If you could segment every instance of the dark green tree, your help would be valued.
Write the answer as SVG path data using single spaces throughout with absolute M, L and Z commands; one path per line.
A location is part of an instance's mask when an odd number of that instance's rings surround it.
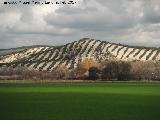
M 106 80 L 116 79 L 117 78 L 118 68 L 118 63 L 116 61 L 113 61 L 106 63 L 105 67 L 102 69 L 102 79 L 108 79 Z
M 89 73 L 89 77 L 88 75 L 89 80 L 97 80 L 99 77 L 99 69 L 96 67 L 91 67 L 91 69 L 90 67 L 88 71 Z
M 118 63 L 118 68 L 117 79 L 120 80 L 129 80 L 130 79 L 131 71 L 131 64 L 128 62 L 126 62 L 122 61 Z

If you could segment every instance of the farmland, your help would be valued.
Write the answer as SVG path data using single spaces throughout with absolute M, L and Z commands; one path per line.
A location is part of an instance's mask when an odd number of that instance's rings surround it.
M 39 83 L 17 84 L 19 83 L 13 84 L 8 83 L 6 84 L 0 84 L 0 119 L 3 120 L 154 120 L 159 119 L 160 109 L 160 103 L 159 105 L 160 97 L 160 83 L 47 83 L 43 84 Z

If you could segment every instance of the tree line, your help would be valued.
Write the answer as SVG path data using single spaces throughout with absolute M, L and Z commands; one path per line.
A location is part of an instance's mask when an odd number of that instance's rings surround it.
M 24 67 L 20 67 L 20 66 L 15 68 L 11 67 L 1 67 L 0 70 L 0 79 L 3 80 L 46 80 L 44 79 L 51 80 L 66 80 L 68 79 L 77 80 L 81 79 L 86 80 L 96 80 L 123 81 L 136 80 L 134 81 L 148 80 L 159 81 L 160 79 L 160 63 L 159 61 L 155 62 L 151 61 L 129 61 L 131 62 L 125 61 L 118 61 L 114 60 L 110 61 L 106 61 L 99 63 L 97 63 L 94 59 L 88 58 L 87 58 L 80 62 L 77 66 L 77 68 L 73 70 L 69 70 L 64 66 L 62 65 L 55 69 L 51 71 L 47 71 L 29 70 L 28 68 Z

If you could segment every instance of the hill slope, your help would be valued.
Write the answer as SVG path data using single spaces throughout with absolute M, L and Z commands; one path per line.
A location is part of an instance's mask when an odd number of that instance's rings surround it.
M 72 69 L 76 68 L 78 63 L 82 61 L 86 58 L 92 58 L 98 62 L 100 62 L 106 60 L 110 60 L 112 59 L 129 61 L 136 60 L 146 61 L 150 60 L 155 61 L 160 61 L 160 51 L 158 48 L 134 47 L 119 44 L 111 43 L 104 41 L 96 40 L 85 38 L 78 41 L 73 42 L 62 46 L 56 46 L 58 47 L 52 46 L 35 46 L 26 48 L 22 50 L 9 53 L 0 55 L 0 66 L 14 66 L 12 67 L 20 66 L 24 66 L 29 68 L 30 69 L 45 70 L 50 71 L 57 67 L 57 66 L 62 65 L 66 66 L 68 69 Z

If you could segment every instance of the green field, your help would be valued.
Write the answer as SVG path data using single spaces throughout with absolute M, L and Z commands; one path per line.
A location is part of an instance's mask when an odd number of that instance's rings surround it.
M 160 84 L 158 83 L 112 83 L 61 83 L 43 84 L 37 83 L 39 84 L 0 84 L 0 120 L 160 120 Z

